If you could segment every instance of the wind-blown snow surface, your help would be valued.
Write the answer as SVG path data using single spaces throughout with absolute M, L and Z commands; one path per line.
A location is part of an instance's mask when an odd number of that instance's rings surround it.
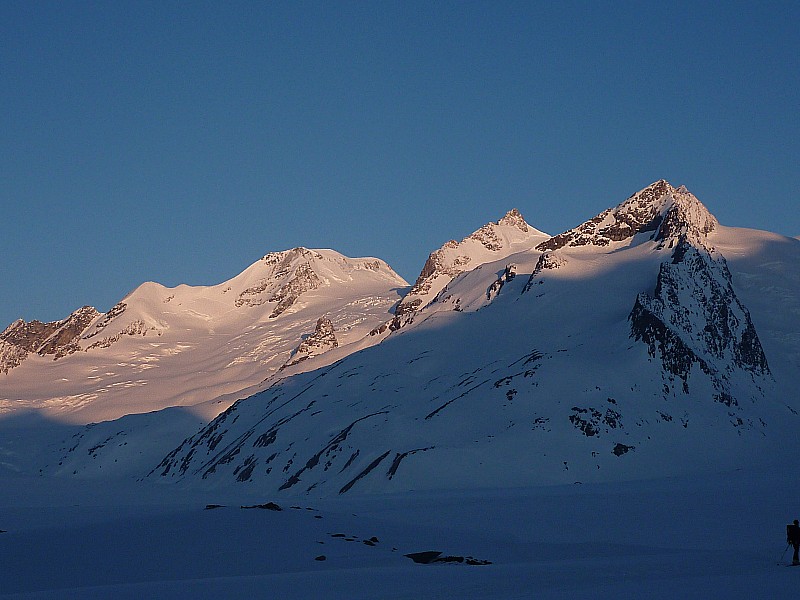
M 622 483 L 372 496 L 354 496 L 280 504 L 281 511 L 239 507 L 268 503 L 271 499 L 236 487 L 205 494 L 172 488 L 82 483 L 78 488 L 65 480 L 7 478 L 0 490 L 0 597 L 11 599 L 251 599 L 362 599 L 695 598 L 780 598 L 796 592 L 798 570 L 785 567 L 785 523 L 796 516 L 797 481 L 780 473 L 756 473 L 748 470 L 701 478 L 682 478 Z M 414 564 L 405 554 L 439 550 L 443 556 L 469 556 L 492 564 L 471 567 L 464 563 Z M 205 510 L 212 503 L 224 506 Z

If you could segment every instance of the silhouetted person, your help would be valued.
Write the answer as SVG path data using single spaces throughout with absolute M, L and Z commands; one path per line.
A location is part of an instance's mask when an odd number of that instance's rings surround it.
M 795 565 L 800 565 L 800 558 L 799 554 L 800 548 L 800 523 L 796 518 L 791 525 L 787 525 L 787 543 L 792 545 L 794 549 L 792 564 Z

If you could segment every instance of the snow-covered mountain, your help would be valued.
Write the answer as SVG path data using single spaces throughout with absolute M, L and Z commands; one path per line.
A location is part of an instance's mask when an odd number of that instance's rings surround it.
M 0 333 L 0 413 L 34 409 L 50 417 L 82 424 L 177 406 L 192 407 L 193 412 L 209 419 L 228 406 L 244 390 L 257 385 L 290 364 L 296 372 L 315 361 L 304 362 L 333 348 L 346 348 L 361 341 L 374 328 L 387 320 L 408 284 L 383 261 L 371 258 L 351 259 L 332 250 L 296 249 L 268 254 L 230 280 L 215 286 L 168 288 L 153 282 L 142 284 L 104 315 L 89 306 L 79 309 L 63 321 L 49 323 L 16 321 Z M 324 340 L 320 340 L 320 326 L 325 330 Z
M 401 306 L 400 315 L 414 314 L 379 344 L 318 370 L 277 381 L 269 388 L 234 405 L 168 455 L 152 472 L 150 477 L 212 486 L 247 485 L 274 494 L 344 494 L 355 488 L 361 492 L 520 485 L 644 477 L 735 468 L 769 461 L 797 446 L 798 400 L 789 393 L 797 388 L 800 369 L 800 243 L 765 232 L 724 228 L 689 191 L 661 180 L 574 229 L 545 240 L 533 235 L 493 259 L 487 254 L 459 272 L 449 272 L 433 259 Z M 444 246 L 455 253 L 440 264 L 457 264 L 458 248 Z M 425 281 L 438 270 L 442 275 L 425 288 Z
M 4 400 L 8 415 L 23 406 L 82 417 L 176 407 L 53 434 L 31 454 L 29 430 L 4 440 L 31 470 L 78 476 L 136 475 L 198 487 L 240 486 L 268 494 L 287 495 L 532 485 L 580 481 L 632 479 L 778 462 L 781 453 L 797 451 L 798 401 L 794 393 L 800 381 L 800 241 L 770 233 L 722 226 L 689 191 L 660 180 L 575 228 L 551 238 L 528 225 L 517 211 L 433 252 L 411 291 L 381 260 L 347 259 L 331 251 L 296 250 L 269 255 L 229 282 L 209 288 L 143 286 L 104 316 L 86 308 L 59 324 L 15 323 L 2 334 L 8 371 L 2 378 L 22 390 Z M 89 398 L 46 392 L 46 386 L 68 385 L 70 376 Z

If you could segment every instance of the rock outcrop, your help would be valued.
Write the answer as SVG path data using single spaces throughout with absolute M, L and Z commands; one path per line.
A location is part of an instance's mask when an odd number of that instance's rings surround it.
M 689 394 L 692 370 L 696 368 L 712 381 L 715 401 L 731 406 L 740 402 L 732 388 L 731 378 L 750 374 L 751 398 L 761 396 L 758 383 L 770 373 L 767 360 L 749 313 L 734 292 L 729 271 L 724 258 L 704 246 L 691 244 L 686 234 L 679 234 L 679 239 L 674 245 L 670 260 L 661 264 L 653 295 L 640 293 L 629 316 L 632 337 L 647 344 L 649 355 L 662 361 L 665 386 L 674 392 L 677 385 L 684 394 Z
M 89 306 L 84 306 L 71 314 L 67 319 L 46 323 L 36 320 L 29 322 L 19 319 L 7 327 L 0 335 L 3 344 L 0 348 L 0 371 L 7 373 L 12 368 L 20 365 L 30 352 L 45 356 L 52 355 L 57 360 L 80 349 L 80 336 L 86 329 L 101 313 Z
M 311 261 L 324 259 L 322 255 L 305 248 L 296 248 L 288 251 L 270 253 L 263 257 L 262 262 L 272 268 L 270 276 L 264 278 L 256 285 L 250 287 L 241 292 L 235 302 L 235 307 L 248 306 L 258 306 L 267 302 L 278 302 L 271 314 L 271 318 L 277 317 L 286 310 L 304 293 L 319 287 L 322 283 L 311 265 Z
M 314 333 L 305 338 L 298 346 L 285 366 L 292 366 L 310 358 L 324 353 L 339 346 L 335 335 L 333 323 L 328 318 L 323 316 L 318 319 Z

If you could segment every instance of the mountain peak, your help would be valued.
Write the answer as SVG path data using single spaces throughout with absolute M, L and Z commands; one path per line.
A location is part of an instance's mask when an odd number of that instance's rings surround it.
M 297 261 L 304 260 L 309 260 L 315 258 L 323 258 L 320 254 L 312 251 L 304 247 L 297 247 L 287 250 L 271 252 L 262 257 L 261 261 L 269 265 L 286 264 L 290 264 Z
M 505 216 L 499 220 L 497 224 L 501 226 L 512 226 L 517 228 L 524 232 L 529 232 L 529 226 L 524 219 L 522 215 L 516 207 L 507 212 Z
M 703 237 L 716 227 L 717 222 L 701 202 L 683 186 L 675 188 L 664 179 L 655 182 L 631 196 L 617 207 L 608 209 L 576 228 L 567 231 L 540 244 L 537 249 L 544 251 L 557 249 L 563 247 L 594 246 L 603 247 L 620 242 L 630 242 L 637 234 L 650 233 L 650 238 L 659 241 L 690 233 L 695 239 Z
M 704 237 L 718 226 L 718 221 L 708 210 L 684 185 L 670 193 L 672 202 L 662 212 L 662 219 L 655 237 L 656 241 L 683 236 L 688 236 L 699 243 Z
M 236 307 L 247 306 L 256 306 L 273 302 L 278 302 L 269 318 L 275 318 L 291 306 L 303 293 L 330 286 L 334 282 L 345 282 L 364 278 L 381 280 L 401 286 L 407 285 L 405 281 L 390 268 L 384 261 L 373 258 L 349 258 L 331 249 L 317 249 L 313 250 L 302 247 L 298 247 L 293 249 L 270 253 L 228 283 L 233 282 L 235 288 L 244 286 L 235 301 Z
M 532 227 L 527 223 L 518 209 L 514 208 L 506 213 L 504 217 L 496 222 L 489 222 L 459 242 L 451 240 L 430 254 L 414 285 L 398 306 L 396 310 L 396 318 L 413 313 L 427 304 L 456 276 L 466 271 L 474 269 L 485 263 L 502 259 L 517 252 L 531 248 L 538 242 L 550 236 Z

